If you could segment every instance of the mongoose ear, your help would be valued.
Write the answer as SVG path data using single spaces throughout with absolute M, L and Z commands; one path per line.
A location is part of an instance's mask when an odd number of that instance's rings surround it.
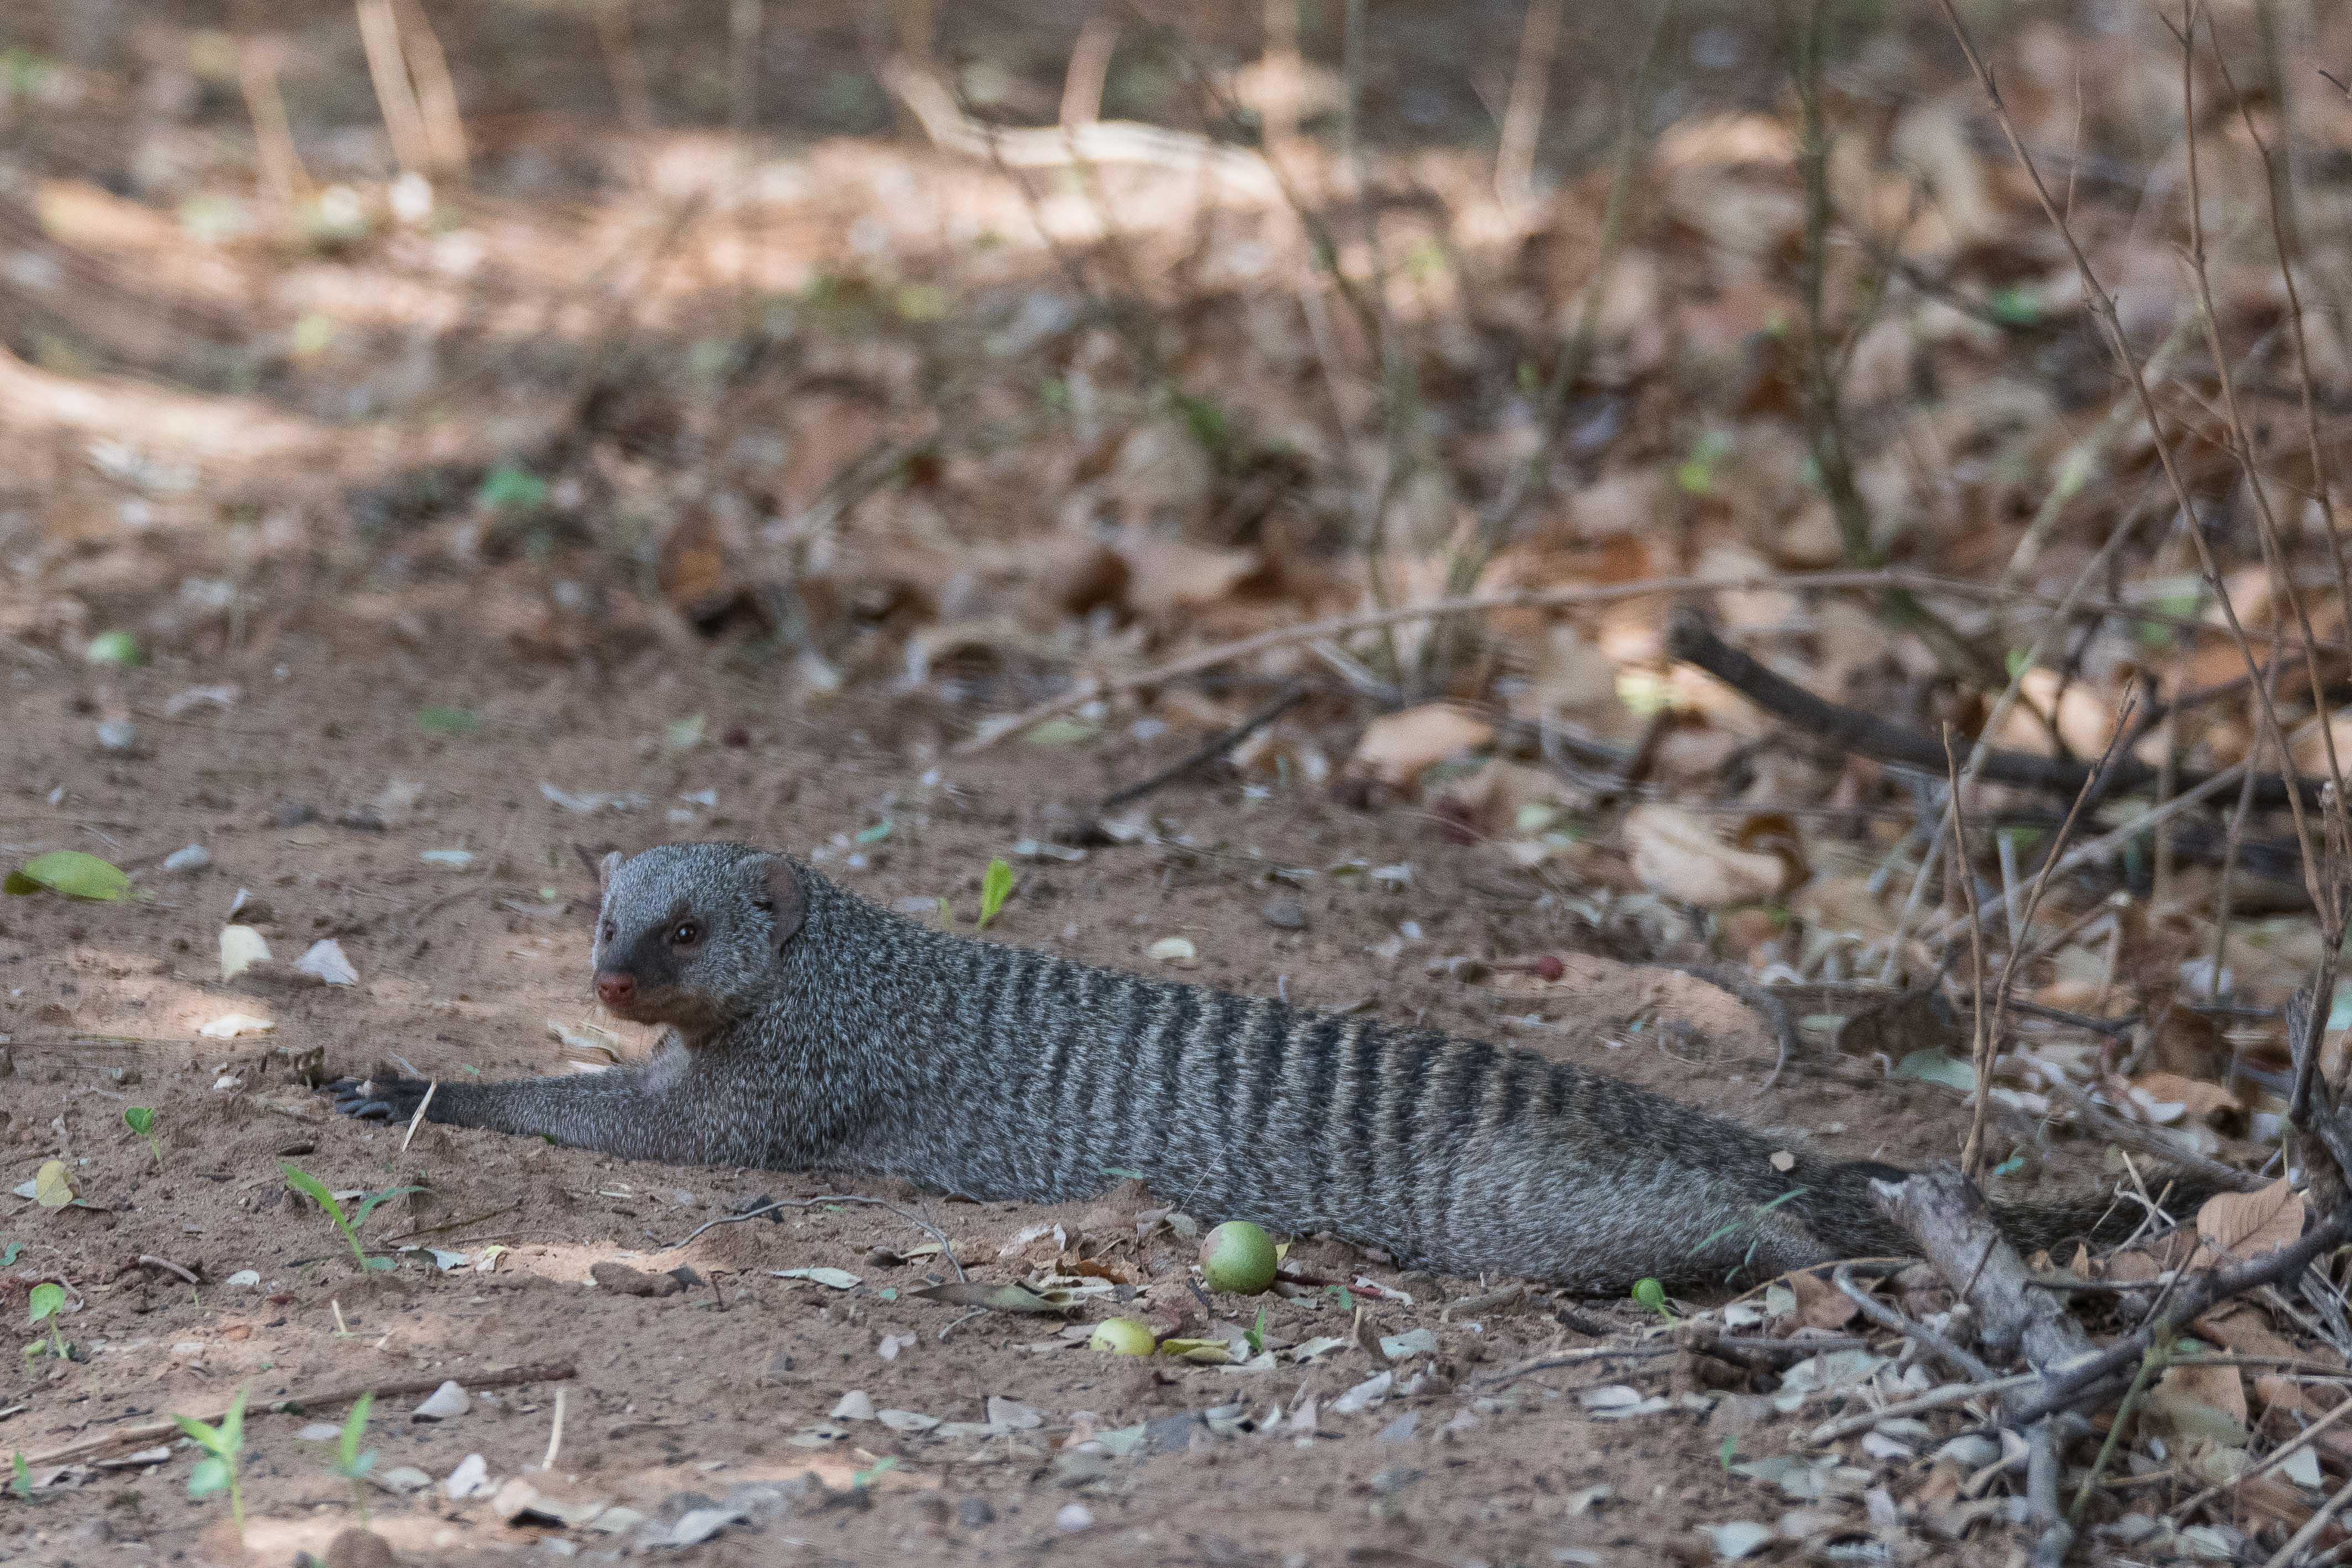
M 606 854 L 596 865 L 600 894 L 609 890 L 613 878 L 623 863 L 624 858 L 620 852 L 616 850 Z
M 794 870 L 787 859 L 779 856 L 768 858 L 765 871 L 767 900 L 773 921 L 773 945 L 780 953 L 802 926 L 805 914 L 805 899 Z

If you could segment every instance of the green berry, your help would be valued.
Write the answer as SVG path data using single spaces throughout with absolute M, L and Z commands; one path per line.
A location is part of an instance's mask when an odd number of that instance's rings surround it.
M 1139 1356 L 1151 1356 L 1156 1347 L 1156 1336 L 1149 1326 L 1136 1319 L 1122 1317 L 1107 1320 L 1097 1325 L 1088 1342 L 1089 1349 L 1113 1354 Z
M 1269 1289 L 1276 1277 L 1277 1258 L 1274 1243 L 1265 1229 L 1250 1222 L 1228 1221 L 1214 1227 L 1204 1239 L 1199 1257 L 1204 1281 L 1212 1290 L 1246 1295 L 1258 1294 Z

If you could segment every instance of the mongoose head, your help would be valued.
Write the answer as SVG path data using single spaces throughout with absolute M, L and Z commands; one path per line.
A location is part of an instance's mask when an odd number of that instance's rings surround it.
M 635 1022 L 672 1024 L 689 1032 L 717 1028 L 754 1010 L 774 995 L 776 966 L 803 925 L 807 900 L 790 861 L 740 844 L 688 844 L 657 847 L 625 859 L 615 851 L 598 866 L 603 894 L 593 946 L 594 986 L 601 1002 L 617 1016 Z

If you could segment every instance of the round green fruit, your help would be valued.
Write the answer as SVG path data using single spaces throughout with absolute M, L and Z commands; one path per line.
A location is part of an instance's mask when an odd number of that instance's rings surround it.
M 1091 1350 L 1113 1354 L 1140 1356 L 1150 1356 L 1156 1349 L 1156 1336 L 1149 1326 L 1136 1319 L 1121 1317 L 1106 1320 L 1097 1325 L 1087 1342 Z
M 1265 1230 L 1250 1222 L 1231 1221 L 1216 1226 L 1205 1237 L 1199 1256 L 1204 1281 L 1211 1289 L 1244 1295 L 1262 1293 L 1273 1285 L 1278 1261 L 1274 1243 Z

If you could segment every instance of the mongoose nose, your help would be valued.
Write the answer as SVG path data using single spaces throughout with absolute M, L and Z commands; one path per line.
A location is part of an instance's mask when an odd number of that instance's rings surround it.
M 611 1008 L 625 1005 L 633 998 L 636 988 L 634 976 L 624 973 L 607 973 L 598 974 L 594 980 L 594 988 L 601 1002 Z

